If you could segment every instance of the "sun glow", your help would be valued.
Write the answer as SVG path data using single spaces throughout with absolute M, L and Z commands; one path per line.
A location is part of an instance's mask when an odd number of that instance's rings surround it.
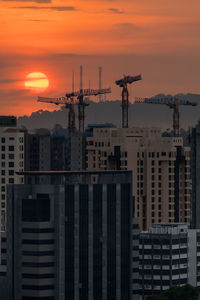
M 47 77 L 44 73 L 38 72 L 32 72 L 27 75 L 26 80 L 24 84 L 27 89 L 29 89 L 37 91 L 42 91 L 48 88 L 49 84 L 49 81 Z

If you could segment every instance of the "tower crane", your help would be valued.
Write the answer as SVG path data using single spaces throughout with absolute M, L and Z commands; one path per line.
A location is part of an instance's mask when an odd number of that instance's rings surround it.
M 197 104 L 196 102 L 192 102 L 188 100 L 179 99 L 175 97 L 154 98 L 140 98 L 136 97 L 135 99 L 135 103 L 139 103 L 156 104 L 162 104 L 166 105 L 171 109 L 173 109 L 173 125 L 174 137 L 179 136 L 179 122 L 180 116 L 179 109 L 179 105 L 192 106 L 196 106 Z
M 70 132 L 74 127 L 75 129 L 75 115 L 74 110 L 73 108 L 74 104 L 78 105 L 78 110 L 79 130 L 80 132 L 84 132 L 85 111 L 85 107 L 89 105 L 89 103 L 84 102 L 84 97 L 87 96 L 95 96 L 104 94 L 111 93 L 111 88 L 106 88 L 108 89 L 82 89 L 79 91 L 68 93 L 65 96 L 52 98 L 46 97 L 38 97 L 38 102 L 53 103 L 57 105 L 65 105 L 66 108 L 69 108 L 69 113 L 68 124 Z
M 116 81 L 115 83 L 120 87 L 122 87 L 122 105 L 121 103 L 122 111 L 122 128 L 128 128 L 128 114 L 129 98 L 129 94 L 127 86 L 127 84 L 131 84 L 136 81 L 138 81 L 142 79 L 141 75 L 136 75 L 138 76 L 125 76 L 121 79 Z

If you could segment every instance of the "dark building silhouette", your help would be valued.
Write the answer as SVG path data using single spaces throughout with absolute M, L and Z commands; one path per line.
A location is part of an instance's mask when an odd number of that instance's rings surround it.
M 6 299 L 18 300 L 45 299 L 96 300 L 101 299 L 118 300 L 131 299 L 132 271 L 131 263 L 132 225 L 133 206 L 132 199 L 132 174 L 128 171 L 58 172 L 48 171 L 50 172 L 27 172 L 25 177 L 29 184 L 9 186 L 8 195 L 8 284 L 6 289 L 9 294 Z M 35 184 L 40 176 L 50 178 L 47 180 L 52 184 Z
M 195 228 L 200 228 L 200 122 L 192 129 L 191 134 L 189 139 L 191 148 L 191 167 L 192 187 L 192 227 Z

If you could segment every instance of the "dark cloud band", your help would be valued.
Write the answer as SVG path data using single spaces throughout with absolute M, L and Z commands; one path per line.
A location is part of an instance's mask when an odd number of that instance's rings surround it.
M 72 6 L 45 6 L 47 7 L 43 6 L 24 6 L 20 7 L 14 7 L 12 8 L 19 9 L 25 9 L 40 10 L 46 10 L 61 11 L 76 11 L 76 8 Z
M 0 0 L 0 1 L 5 2 L 31 2 L 45 4 L 46 3 L 50 3 L 53 1 L 49 0 Z

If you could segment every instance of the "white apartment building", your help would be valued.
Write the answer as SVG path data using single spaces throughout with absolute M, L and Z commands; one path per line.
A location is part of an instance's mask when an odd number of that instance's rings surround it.
M 6 221 L 6 184 L 20 184 L 24 183 L 24 176 L 20 176 L 16 175 L 16 171 L 23 171 L 25 163 L 25 145 L 24 147 L 25 139 L 25 131 L 15 128 L 0 128 L 0 159 L 1 173 L 0 188 L 1 218 L 1 230 L 5 231 Z
M 133 257 L 133 261 L 137 261 L 138 258 L 139 265 L 138 272 L 133 273 L 133 299 L 143 300 L 149 295 L 159 294 L 163 291 L 168 289 L 172 286 L 181 286 L 188 283 L 196 287 L 200 287 L 200 230 L 188 229 L 187 225 L 182 223 L 162 223 L 158 224 L 154 224 L 148 231 L 143 231 L 139 233 L 139 260 L 137 255 Z M 134 280 L 137 279 L 138 285 L 134 285 Z
M 122 128 L 106 127 L 103 125 L 93 125 L 93 127 L 89 127 L 87 139 L 87 170 L 110 170 L 114 169 L 129 170 L 133 171 L 133 192 L 135 217 L 139 219 L 139 226 L 143 231 L 151 227 L 153 223 L 168 222 L 184 222 L 190 225 L 191 193 L 190 164 L 190 147 L 183 147 L 183 141 L 181 137 L 162 137 L 160 128 Z
M 7 205 L 6 201 L 7 197 L 7 192 L 6 185 L 16 183 L 24 183 L 24 176 L 20 176 L 16 175 L 16 171 L 24 170 L 25 158 L 24 139 L 25 141 L 25 129 L 16 129 L 16 118 L 13 116 L 0 116 L 0 229 L 1 233 L 0 244 L 1 253 L 0 260 L 0 276 L 3 277 L 7 274 L 7 246 L 6 223 L 6 214 Z

